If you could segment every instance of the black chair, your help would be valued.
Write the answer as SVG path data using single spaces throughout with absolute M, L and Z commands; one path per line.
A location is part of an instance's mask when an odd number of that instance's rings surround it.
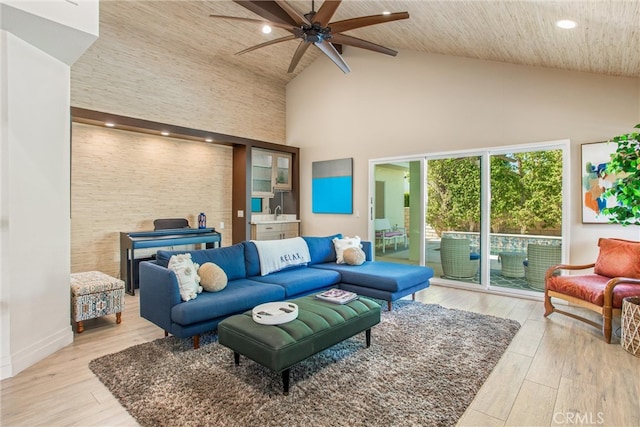
M 154 227 L 154 231 L 158 230 L 169 229 L 190 228 L 188 220 L 184 218 L 168 218 L 164 219 L 157 219 L 153 221 Z

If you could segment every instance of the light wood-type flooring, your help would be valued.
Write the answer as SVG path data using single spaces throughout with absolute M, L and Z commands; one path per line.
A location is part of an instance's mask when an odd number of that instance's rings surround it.
M 613 344 L 605 344 L 598 330 L 575 320 L 556 314 L 544 319 L 542 302 L 436 286 L 432 286 L 416 295 L 419 301 L 518 320 L 522 326 L 507 351 L 491 374 L 458 424 L 464 426 L 536 426 L 567 425 L 640 426 L 640 359 L 626 352 L 615 335 Z M 163 331 L 138 315 L 138 296 L 127 296 L 122 325 L 116 325 L 114 315 L 85 322 L 85 332 L 75 335 L 74 343 L 11 378 L 1 381 L 1 426 L 136 426 L 136 422 L 116 400 L 88 368 L 88 363 L 96 357 L 118 351 L 133 345 L 163 337 Z

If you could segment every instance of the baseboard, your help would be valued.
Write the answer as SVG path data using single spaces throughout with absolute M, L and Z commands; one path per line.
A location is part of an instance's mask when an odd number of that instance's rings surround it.
M 11 377 L 16 375 L 23 370 L 33 365 L 62 348 L 73 342 L 73 331 L 71 325 L 58 331 L 43 339 L 33 343 L 27 347 L 12 354 L 8 357 L 3 358 L 1 369 L 2 379 Z
M 11 377 L 12 368 L 11 359 L 10 357 L 2 357 L 0 360 L 0 380 L 2 380 Z

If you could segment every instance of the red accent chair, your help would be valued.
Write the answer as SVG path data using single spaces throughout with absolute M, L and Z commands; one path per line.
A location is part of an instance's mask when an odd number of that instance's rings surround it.
M 623 298 L 633 296 L 640 296 L 640 242 L 610 238 L 600 238 L 598 244 L 600 248 L 598 257 L 595 263 L 586 265 L 566 265 L 562 264 L 553 266 L 548 269 L 545 276 L 545 318 L 554 312 L 564 314 L 587 323 L 602 330 L 606 342 L 611 343 L 612 323 L 612 316 L 620 316 Z M 551 303 L 551 298 L 557 298 L 598 313 L 604 318 L 602 324 L 572 313 L 558 309 Z M 593 268 L 593 273 L 576 275 L 553 275 L 557 270 L 583 270 Z

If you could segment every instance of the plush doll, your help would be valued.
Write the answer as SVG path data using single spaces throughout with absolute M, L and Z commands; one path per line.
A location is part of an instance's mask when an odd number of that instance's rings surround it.
M 198 274 L 200 277 L 200 284 L 204 289 L 205 291 L 212 292 L 219 292 L 227 286 L 228 279 L 226 274 L 223 269 L 216 264 L 210 262 L 206 262 L 201 265 Z

